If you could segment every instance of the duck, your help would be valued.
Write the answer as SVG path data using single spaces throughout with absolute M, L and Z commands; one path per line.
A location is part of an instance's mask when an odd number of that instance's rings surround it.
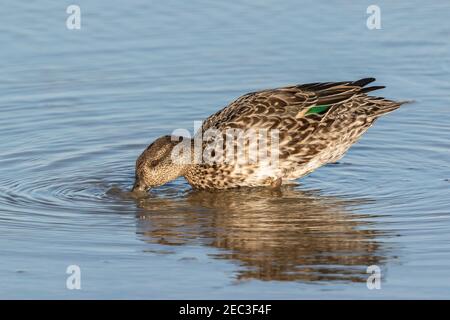
M 135 180 L 131 192 L 146 192 L 150 189 L 163 185 L 180 177 L 184 177 L 194 190 L 219 190 L 246 187 L 266 187 L 278 190 L 283 184 L 291 184 L 322 166 L 329 163 L 336 163 L 347 151 L 374 123 L 378 118 L 399 108 L 405 101 L 395 101 L 368 94 L 373 91 L 385 88 L 385 86 L 368 86 L 376 78 L 364 78 L 356 81 L 324 82 L 308 83 L 258 91 L 245 94 L 210 116 L 204 121 L 193 138 L 174 135 L 165 135 L 152 142 L 137 158 L 135 166 Z M 259 142 L 251 136 L 264 137 L 267 152 L 263 152 Z M 255 149 L 257 155 L 266 155 L 250 158 L 249 153 L 255 154 Z

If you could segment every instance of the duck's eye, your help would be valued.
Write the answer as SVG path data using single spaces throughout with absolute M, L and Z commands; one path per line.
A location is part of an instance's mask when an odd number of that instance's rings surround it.
M 158 160 L 153 160 L 150 162 L 150 166 L 152 167 L 156 167 L 158 164 Z

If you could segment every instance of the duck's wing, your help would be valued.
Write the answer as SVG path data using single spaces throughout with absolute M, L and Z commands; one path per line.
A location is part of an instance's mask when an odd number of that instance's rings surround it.
M 228 106 L 206 119 L 202 127 L 203 132 L 209 129 L 215 129 L 223 132 L 227 129 L 255 130 L 266 129 L 278 129 L 280 148 L 280 159 L 284 161 L 286 167 L 293 167 L 310 162 L 325 150 L 331 150 L 335 155 L 331 154 L 327 159 L 320 161 L 329 162 L 338 159 L 347 149 L 352 144 L 367 130 L 376 118 L 383 114 L 397 109 L 401 103 L 367 95 L 369 91 L 385 88 L 381 86 L 365 86 L 375 80 L 374 78 L 366 78 L 355 81 L 316 83 L 311 83 L 249 93 L 239 98 Z
M 221 129 L 233 128 L 245 130 L 252 129 L 269 129 L 290 130 L 300 122 L 302 122 L 302 129 L 307 129 L 305 126 L 320 122 L 322 116 L 329 111 L 332 106 L 341 103 L 350 99 L 356 95 L 360 95 L 376 89 L 385 88 L 380 86 L 364 87 L 368 84 L 374 81 L 374 78 L 366 78 L 356 81 L 333 82 L 319 83 L 311 83 L 249 93 L 242 96 L 223 109 L 207 118 L 203 125 L 203 131 L 209 129 Z M 310 120 L 304 123 L 299 119 L 306 119 Z M 309 115 L 316 115 L 319 117 L 313 117 Z

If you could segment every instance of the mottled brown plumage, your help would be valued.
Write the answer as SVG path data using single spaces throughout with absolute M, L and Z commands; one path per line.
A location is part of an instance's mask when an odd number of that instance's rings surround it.
M 352 82 L 312 83 L 260 91 L 247 94 L 239 98 L 228 106 L 206 119 L 197 135 L 215 129 L 225 137 L 228 129 L 251 130 L 277 130 L 279 138 L 279 160 L 276 167 L 269 167 L 262 162 L 239 164 L 236 157 L 229 163 L 221 163 L 174 164 L 168 155 L 177 143 L 169 135 L 158 139 L 141 154 L 136 165 L 136 181 L 134 189 L 146 190 L 150 187 L 163 184 L 179 176 L 184 176 L 195 189 L 221 189 L 245 186 L 279 186 L 280 180 L 284 183 L 300 178 L 327 163 L 334 162 L 341 158 L 344 154 L 374 122 L 380 116 L 396 109 L 403 103 L 366 95 L 371 91 L 383 88 L 379 86 L 364 87 L 376 79 L 368 78 Z M 202 146 L 203 152 L 209 143 L 206 138 Z M 245 145 L 247 151 L 253 146 L 248 141 Z

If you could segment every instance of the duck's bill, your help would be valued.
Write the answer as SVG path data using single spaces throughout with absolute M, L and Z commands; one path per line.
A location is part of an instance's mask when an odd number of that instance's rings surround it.
M 144 186 L 136 182 L 133 186 L 131 192 L 136 193 L 141 193 L 145 192 L 150 188 L 147 188 Z

